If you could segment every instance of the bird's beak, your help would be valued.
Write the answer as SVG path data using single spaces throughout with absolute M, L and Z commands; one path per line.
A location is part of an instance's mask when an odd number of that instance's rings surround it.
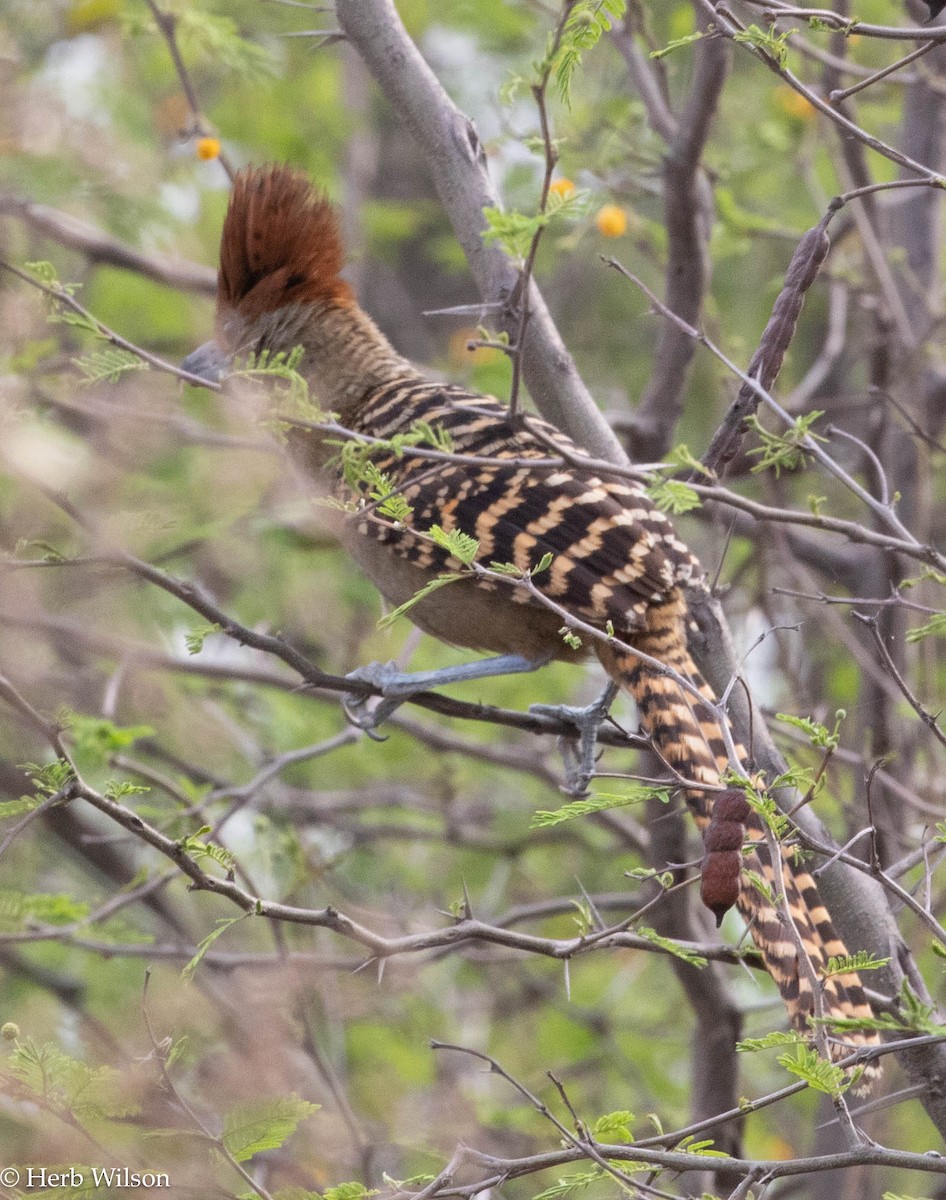
M 199 347 L 184 359 L 181 365 L 181 369 L 207 383 L 218 385 L 229 371 L 232 364 L 232 356 L 220 348 L 216 342 L 210 341 Z

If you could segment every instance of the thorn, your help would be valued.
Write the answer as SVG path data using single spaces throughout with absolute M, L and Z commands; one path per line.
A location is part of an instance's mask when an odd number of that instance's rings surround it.
M 584 886 L 580 879 L 576 877 L 576 883 L 586 903 L 599 931 L 603 930 L 606 926 L 601 915 Z
M 465 315 L 475 315 L 490 310 L 495 310 L 503 308 L 503 302 L 481 302 L 481 303 L 461 305 L 430 310 L 425 310 L 421 312 L 422 317 Z

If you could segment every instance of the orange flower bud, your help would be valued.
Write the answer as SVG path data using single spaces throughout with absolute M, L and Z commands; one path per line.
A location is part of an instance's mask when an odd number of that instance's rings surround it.
M 465 326 L 455 331 L 450 338 L 448 352 L 451 363 L 457 366 L 462 366 L 470 362 L 479 365 L 493 362 L 501 358 L 501 352 L 493 347 L 481 346 L 470 349 L 467 343 L 480 339 L 483 334 L 474 326 Z
M 616 238 L 625 234 L 628 226 L 628 220 L 627 215 L 621 207 L 613 204 L 606 204 L 598 212 L 595 219 L 596 227 L 603 237 Z
M 788 85 L 778 85 L 773 94 L 775 105 L 786 115 L 797 120 L 808 122 L 814 120 L 817 115 L 817 111 L 807 98 Z
M 198 159 L 202 161 L 210 161 L 218 158 L 221 150 L 221 144 L 218 138 L 206 136 L 198 139 L 195 148 L 195 152 Z
M 561 177 L 552 181 L 549 186 L 549 193 L 564 201 L 575 193 L 575 184 L 569 179 L 565 177 Z

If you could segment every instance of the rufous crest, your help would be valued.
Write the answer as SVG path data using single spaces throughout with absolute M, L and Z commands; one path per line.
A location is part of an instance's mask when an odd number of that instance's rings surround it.
M 352 296 L 350 286 L 338 276 L 344 261 L 344 250 L 338 219 L 332 205 L 301 172 L 277 163 L 262 168 L 250 167 L 241 170 L 235 179 L 221 238 L 221 259 L 218 280 L 218 311 L 233 307 L 249 320 L 284 306 L 325 301 L 348 304 Z

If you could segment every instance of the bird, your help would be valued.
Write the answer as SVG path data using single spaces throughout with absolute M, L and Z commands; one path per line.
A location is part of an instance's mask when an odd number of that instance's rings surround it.
M 389 666 L 354 674 L 380 686 L 384 712 L 421 687 L 597 656 L 611 683 L 602 703 L 566 713 L 584 733 L 586 775 L 592 731 L 618 689 L 633 697 L 645 733 L 682 792 L 704 836 L 703 898 L 718 920 L 735 903 L 783 999 L 792 1029 L 811 1039 L 817 1027 L 833 1058 L 876 1044 L 870 1004 L 856 972 L 831 973 L 828 960 L 849 958 L 810 873 L 788 844 L 777 845 L 757 807 L 746 800 L 754 779 L 751 763 L 688 649 L 691 596 L 709 590 L 703 567 L 638 480 L 581 465 L 589 456 L 557 427 L 537 416 L 515 417 L 499 399 L 436 380 L 399 354 L 359 304 L 342 273 L 346 254 L 333 204 L 304 174 L 285 164 L 272 164 L 237 173 L 222 231 L 214 337 L 183 361 L 185 371 L 217 383 L 242 359 L 294 354 L 316 400 L 361 450 L 346 461 L 336 441 L 296 420 L 288 431 L 289 450 L 302 471 L 335 497 L 336 535 L 377 590 L 422 630 L 443 642 L 495 656 L 439 671 L 402 675 Z M 569 619 L 593 636 L 575 637 Z M 862 1079 L 877 1074 L 870 1061 Z

